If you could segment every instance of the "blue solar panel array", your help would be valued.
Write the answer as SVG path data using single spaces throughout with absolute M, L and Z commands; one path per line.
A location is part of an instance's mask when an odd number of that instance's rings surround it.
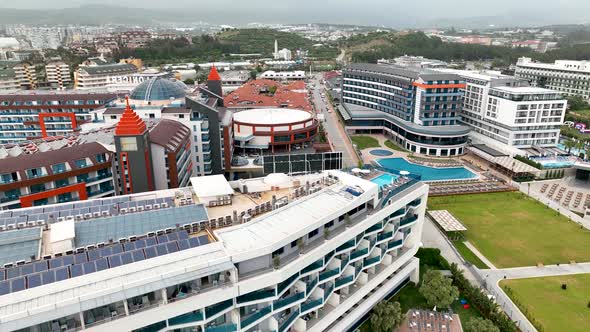
M 68 255 L 47 260 L 37 261 L 14 267 L 0 270 L 0 296 L 72 278 L 123 265 L 192 248 L 209 243 L 209 238 L 205 235 L 189 238 L 187 231 L 180 231 L 153 237 L 149 237 L 130 242 L 120 243 L 86 251 L 82 253 Z

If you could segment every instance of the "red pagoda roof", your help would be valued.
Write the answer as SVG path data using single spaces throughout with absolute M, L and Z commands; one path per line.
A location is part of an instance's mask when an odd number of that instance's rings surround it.
M 208 76 L 208 81 L 221 81 L 221 78 L 215 66 L 212 66 L 210 70 L 210 72 Z
M 137 135 L 141 135 L 147 131 L 147 127 L 145 123 L 131 108 L 129 104 L 129 100 L 127 95 L 126 100 L 126 108 L 122 115 L 122 116 L 115 128 L 115 135 L 122 135 L 126 136 Z

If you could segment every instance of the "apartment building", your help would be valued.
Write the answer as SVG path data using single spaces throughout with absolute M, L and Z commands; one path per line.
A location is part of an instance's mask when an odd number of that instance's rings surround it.
M 0 68 L 0 91 L 5 91 L 16 90 L 21 88 L 20 81 L 16 78 L 16 74 L 13 68 L 4 68 Z
M 71 75 L 69 65 L 60 61 L 48 63 L 45 67 L 46 77 L 47 82 L 52 88 L 63 89 L 63 88 L 71 85 L 72 83 Z
M 590 100 L 590 61 L 556 60 L 553 64 L 536 62 L 530 58 L 524 57 L 520 57 L 516 63 L 515 76 L 519 78 L 525 79 L 530 82 L 532 86 L 546 88 L 558 91 L 567 96 L 572 96 L 577 95 L 582 97 L 587 100 Z
M 75 85 L 76 89 L 84 90 L 101 89 L 105 89 L 109 87 L 112 82 L 122 81 L 122 78 L 129 76 L 137 72 L 137 68 L 132 64 L 118 63 L 120 64 L 107 64 L 84 66 L 81 65 L 74 74 Z
M 437 72 L 429 69 L 407 68 L 393 65 L 371 64 L 352 64 L 343 69 L 342 92 L 342 106 L 338 109 L 346 124 L 346 128 L 349 132 L 358 133 L 368 132 L 383 133 L 408 150 L 418 154 L 437 156 L 451 156 L 464 154 L 469 128 L 460 124 L 460 119 L 463 91 L 466 82 L 457 74 Z
M 0 94 L 0 144 L 20 142 L 45 137 L 67 135 L 77 130 L 81 124 L 93 121 L 91 111 L 104 106 L 108 102 L 116 98 L 115 94 L 105 92 L 51 91 L 33 90 L 35 91 L 17 91 Z
M 34 65 L 25 62 L 17 64 L 13 68 L 14 72 L 17 79 L 20 83 L 22 89 L 35 89 L 38 83 L 36 69 Z
M 382 192 L 377 184 L 339 171 L 291 177 L 277 174 L 263 178 L 227 182 L 221 175 L 195 178 L 192 187 L 95 200 L 87 204 L 59 205 L 13 211 L 0 222 L 11 223 L 15 220 L 34 219 L 30 226 L 1 231 L 0 237 L 13 237 L 17 242 L 0 244 L 3 279 L 0 283 L 0 330 L 75 330 L 150 331 L 189 329 L 200 331 L 342 331 L 350 330 L 383 298 L 397 291 L 409 281 L 418 282 L 419 262 L 414 256 L 420 245 L 428 188 L 426 184 L 411 179 L 395 191 Z M 9 249 L 26 241 L 27 245 L 21 252 L 9 253 Z M 123 227 L 108 227 L 115 222 Z

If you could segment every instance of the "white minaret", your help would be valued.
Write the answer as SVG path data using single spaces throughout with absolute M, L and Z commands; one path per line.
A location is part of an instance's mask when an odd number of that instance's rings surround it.
M 274 54 L 273 54 L 275 59 L 277 59 L 279 55 L 278 52 L 278 42 L 275 38 L 274 47 Z

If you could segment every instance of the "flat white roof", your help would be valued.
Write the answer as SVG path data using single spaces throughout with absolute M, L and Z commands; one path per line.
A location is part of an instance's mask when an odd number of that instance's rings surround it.
M 280 108 L 266 108 L 264 109 L 254 109 L 237 112 L 233 116 L 235 121 L 250 124 L 267 124 L 271 125 L 286 124 L 308 120 L 312 118 L 312 114 L 306 111 L 296 109 Z
M 447 232 L 452 231 L 465 231 L 468 229 L 447 210 L 435 210 L 433 211 L 429 211 L 429 213 L 432 217 L 443 229 L 443 230 Z
M 193 190 L 198 197 L 206 197 L 217 196 L 230 195 L 234 193 L 234 192 L 230 185 L 223 175 L 213 175 L 201 177 L 193 177 L 190 179 Z
M 65 221 L 59 222 L 51 224 L 50 235 L 50 242 L 53 243 L 71 239 L 74 239 L 75 235 L 75 229 L 74 220 L 67 220 Z
M 536 87 L 494 87 L 493 89 L 507 92 L 517 94 L 531 94 L 552 93 L 560 93 L 557 91 L 553 90 L 544 88 Z

